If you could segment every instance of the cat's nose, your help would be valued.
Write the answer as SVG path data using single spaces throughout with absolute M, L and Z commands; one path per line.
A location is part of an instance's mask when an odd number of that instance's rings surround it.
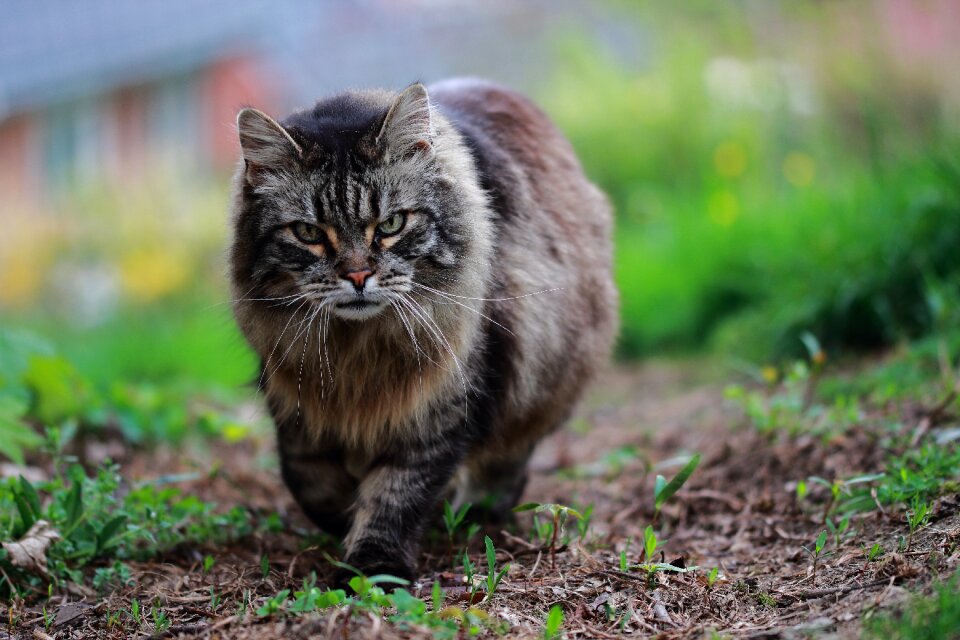
M 344 273 L 342 277 L 352 282 L 357 292 L 363 291 L 366 282 L 369 277 L 373 275 L 373 271 L 367 268 L 367 269 L 349 271 Z

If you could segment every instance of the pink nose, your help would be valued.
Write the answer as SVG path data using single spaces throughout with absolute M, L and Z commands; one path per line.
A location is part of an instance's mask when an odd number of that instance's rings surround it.
M 358 290 L 362 290 L 366 281 L 374 273 L 369 269 L 365 269 L 361 270 L 351 271 L 345 273 L 343 277 L 351 281 Z

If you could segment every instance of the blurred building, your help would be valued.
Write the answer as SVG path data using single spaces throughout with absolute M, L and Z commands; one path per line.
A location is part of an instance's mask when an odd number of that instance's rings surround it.
M 237 156 L 233 119 L 239 107 L 252 104 L 272 112 L 309 104 L 321 94 L 351 86 L 401 86 L 414 80 L 430 80 L 453 74 L 478 74 L 524 87 L 550 64 L 551 48 L 544 43 L 544 34 L 565 20 L 583 24 L 557 3 L 545 0 L 469 2 L 465 0 L 274 0 L 135 0 L 5 0 L 0 25 L 0 186 L 7 209 L 16 203 L 32 209 L 82 184 L 136 184 L 161 170 L 188 179 L 231 167 Z

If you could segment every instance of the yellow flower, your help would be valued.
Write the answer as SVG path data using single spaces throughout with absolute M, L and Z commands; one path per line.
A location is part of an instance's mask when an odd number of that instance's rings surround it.
M 188 272 L 184 258 L 171 252 L 155 249 L 138 249 L 126 255 L 120 262 L 121 280 L 124 292 L 132 297 L 141 301 L 151 301 L 177 290 L 185 284 Z
M 776 383 L 779 377 L 779 373 L 777 368 L 768 364 L 767 366 L 762 367 L 761 372 L 762 377 L 768 384 L 772 384 Z
M 0 261 L 0 305 L 13 307 L 18 306 L 23 306 L 31 302 L 42 286 L 47 261 L 45 252 L 31 244 L 23 244 L 15 248 L 6 248 Z

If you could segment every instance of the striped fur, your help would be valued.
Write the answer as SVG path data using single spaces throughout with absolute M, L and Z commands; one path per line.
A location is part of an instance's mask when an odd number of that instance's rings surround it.
M 417 541 L 437 502 L 451 491 L 470 501 L 493 493 L 495 511 L 509 509 L 524 487 L 526 462 L 536 443 L 564 422 L 596 368 L 606 360 L 616 329 L 617 296 L 611 276 L 610 209 L 603 195 L 586 180 L 567 141 L 532 103 L 512 91 L 478 80 L 452 80 L 427 88 L 416 83 L 398 95 L 380 91 L 341 93 L 278 123 L 258 111 L 243 110 L 237 120 L 245 160 L 236 177 L 231 262 L 235 315 L 246 338 L 263 359 L 261 383 L 277 426 L 283 477 L 305 512 L 322 528 L 345 537 L 346 561 L 369 573 L 384 572 L 412 578 Z M 306 243 L 297 235 L 300 222 L 317 227 L 319 240 Z M 403 230 L 393 235 L 383 233 L 399 211 L 405 216 Z

